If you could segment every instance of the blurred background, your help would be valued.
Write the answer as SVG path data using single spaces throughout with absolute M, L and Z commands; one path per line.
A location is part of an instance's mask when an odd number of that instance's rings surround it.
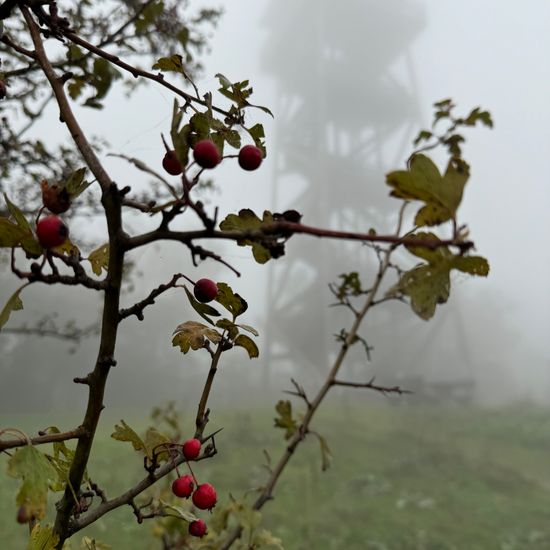
M 211 39 L 198 89 L 216 90 L 218 71 L 233 81 L 249 79 L 254 87 L 253 102 L 272 108 L 274 119 L 252 109 L 247 122 L 265 125 L 268 155 L 258 172 L 246 173 L 227 161 L 212 174 L 216 189 L 203 197 L 209 207 L 220 206 L 220 218 L 247 205 L 256 212 L 297 209 L 307 225 L 348 230 L 389 232 L 395 225 L 398 201 L 390 198 L 384 177 L 387 171 L 404 168 L 417 132 L 431 124 L 433 102 L 451 97 L 465 116 L 476 105 L 492 112 L 495 129 L 475 128 L 465 133 L 464 157 L 471 165 L 471 176 L 459 214 L 460 222 L 467 223 L 479 254 L 488 258 L 492 271 L 487 279 L 455 275 L 450 299 L 429 322 L 420 321 L 405 304 L 388 303 L 374 309 L 361 334 L 373 348 L 370 363 L 359 348 L 346 365 L 346 378 L 364 382 L 374 376 L 379 384 L 400 384 L 415 393 L 406 397 L 385 397 L 358 391 L 336 391 L 329 397 L 327 422 L 347 411 L 342 424 L 332 426 L 344 448 L 356 441 L 368 454 L 377 441 L 360 442 L 362 411 L 373 410 L 379 440 L 430 433 L 439 441 L 433 456 L 417 458 L 421 464 L 447 464 L 439 454 L 462 438 L 479 442 L 467 452 L 469 459 L 494 453 L 517 457 L 521 448 L 550 449 L 547 408 L 550 392 L 550 326 L 549 179 L 545 173 L 550 141 L 549 81 L 550 3 L 533 0 L 526 9 L 511 1 L 372 0 L 220 1 L 193 5 L 222 6 L 224 13 Z M 328 285 L 349 270 L 358 270 L 366 283 L 376 267 L 370 250 L 359 245 L 295 236 L 289 241 L 285 257 L 262 266 L 255 263 L 248 249 L 214 243 L 215 250 L 242 272 L 241 278 L 209 261 L 194 269 L 185 248 L 171 244 L 136 252 L 124 305 L 131 305 L 176 272 L 227 281 L 251 306 L 242 321 L 259 329 L 260 358 L 250 361 L 240 349 L 227 353 L 212 395 L 212 409 L 231 414 L 261 408 L 268 427 L 271 421 L 265 404 L 282 398 L 292 376 L 312 393 L 325 377 L 336 348 L 333 335 L 352 322 L 349 315 L 335 307 Z M 141 323 L 132 318 L 121 327 L 116 360 L 105 399 L 107 411 L 130 410 L 138 414 L 171 399 L 191 418 L 206 372 L 208 358 L 197 353 L 184 356 L 171 345 L 171 333 L 178 324 L 195 317 L 182 291 L 175 290 L 158 299 Z M 95 334 L 76 343 L 53 338 L 34 338 L 8 331 L 0 333 L 0 415 L 7 418 L 20 413 L 38 413 L 53 422 L 84 409 L 86 392 L 72 383 L 73 377 L 86 375 L 94 362 L 98 339 Z M 147 86 L 128 99 L 120 88 L 102 111 L 77 109 L 85 130 L 108 137 L 109 151 L 139 158 L 158 169 L 163 153 L 160 133 L 169 131 L 173 98 L 165 88 Z M 23 295 L 25 311 L 14 313 L 7 328 L 15 328 L 51 313 L 59 325 L 72 320 L 85 328 L 97 322 L 100 303 L 92 291 L 36 286 Z M 446 547 L 414 530 L 414 541 L 359 543 L 338 538 L 332 545 L 297 540 L 287 548 L 550 548 L 545 516 L 533 516 L 524 530 Z M 541 466 L 542 454 L 507 463 L 488 500 L 514 517 L 514 510 L 496 502 L 502 480 L 536 470 L 536 489 L 547 504 L 550 478 Z M 393 509 L 429 510 L 437 516 L 439 500 L 426 487 L 413 489 L 392 500 Z M 105 163 L 118 183 L 139 188 L 148 180 L 123 160 L 105 156 Z M 382 474 L 371 477 L 357 464 L 362 496 L 391 493 Z M 70 228 L 75 240 L 104 242 L 104 228 L 100 220 Z M 34 131 L 65 141 L 53 105 Z M 19 284 L 4 268 L 0 290 L 3 303 Z M 392 451 L 416 454 L 427 448 L 424 439 Z M 144 221 L 129 217 L 126 223 L 129 232 L 142 231 Z M 347 479 L 346 463 L 333 448 L 339 467 L 338 476 Z M 478 428 L 486 418 L 499 433 Z M 316 473 L 304 493 L 323 482 Z M 456 514 L 468 506 L 467 501 L 457 505 Z M 319 498 L 308 492 L 310 505 Z M 498 528 L 487 524 L 479 533 Z

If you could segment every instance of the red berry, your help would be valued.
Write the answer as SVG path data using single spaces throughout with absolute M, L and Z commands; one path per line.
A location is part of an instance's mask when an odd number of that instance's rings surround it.
M 37 236 L 40 243 L 44 248 L 53 248 L 61 245 L 68 239 L 69 231 L 67 227 L 59 217 L 55 216 L 47 216 L 47 217 L 40 219 L 37 224 L 36 229 Z
M 183 170 L 180 162 L 178 159 L 176 154 L 174 150 L 171 150 L 166 152 L 165 156 L 163 157 L 162 164 L 163 168 L 171 175 L 177 175 L 181 174 Z
M 244 170 L 251 171 L 256 170 L 260 165 L 263 159 L 263 155 L 261 149 L 253 145 L 246 145 L 239 150 L 238 160 L 239 164 Z
M 217 501 L 217 495 L 215 490 L 213 486 L 207 482 L 203 484 L 199 485 L 193 494 L 192 499 L 194 505 L 198 508 L 204 510 L 211 510 L 215 505 Z
M 202 303 L 206 303 L 211 301 L 215 299 L 218 293 L 218 288 L 215 282 L 206 278 L 198 280 L 195 284 L 194 289 L 194 293 L 195 297 L 198 301 Z
M 207 527 L 205 521 L 201 519 L 190 522 L 188 530 L 189 534 L 196 537 L 203 537 L 207 532 Z
M 22 524 L 28 523 L 30 521 L 30 517 L 27 509 L 25 505 L 21 505 L 18 509 L 16 519 L 17 523 Z
M 201 444 L 200 440 L 196 439 L 189 439 L 183 443 L 182 447 L 182 451 L 184 456 L 187 460 L 194 460 L 199 456 L 201 448 Z
M 193 493 L 194 487 L 194 481 L 192 475 L 185 475 L 180 477 L 173 481 L 172 486 L 172 491 L 175 496 L 182 498 L 188 498 Z
M 215 167 L 220 163 L 221 159 L 219 151 L 216 145 L 210 140 L 201 140 L 195 144 L 193 152 L 194 158 L 198 165 L 202 167 L 202 168 L 211 169 Z
M 66 188 L 61 187 L 61 188 L 56 185 L 49 186 L 48 182 L 43 179 L 40 183 L 42 194 L 42 199 L 43 205 L 55 214 L 60 214 L 68 210 L 71 205 L 71 198 Z

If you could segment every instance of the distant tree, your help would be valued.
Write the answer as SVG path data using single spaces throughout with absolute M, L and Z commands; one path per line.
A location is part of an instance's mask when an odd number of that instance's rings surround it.
M 325 437 L 310 428 L 312 419 L 332 387 L 364 388 L 383 393 L 403 394 L 407 389 L 363 380 L 345 380 L 339 375 L 349 350 L 356 344 L 370 350 L 360 331 L 364 318 L 377 306 L 393 300 L 409 303 L 416 314 L 427 321 L 449 297 L 451 270 L 486 277 L 490 268 L 484 258 L 470 254 L 473 244 L 456 217 L 470 169 L 462 157 L 460 128 L 482 123 L 491 127 L 490 114 L 477 108 L 464 117 L 455 116 L 452 100 L 437 102 L 433 128 L 421 131 L 405 167 L 386 174 L 392 196 L 400 201 L 394 233 L 334 231 L 302 224 L 302 216 L 295 210 L 257 215 L 247 207 L 218 221 L 217 208 L 207 208 L 195 195 L 205 176 L 222 162 L 237 162 L 245 170 L 258 170 L 267 152 L 262 124 L 247 125 L 247 111 L 258 108 L 270 117 L 271 110 L 251 103 L 252 88 L 248 80 L 233 81 L 218 73 L 218 94 L 199 92 L 193 78 L 199 66 L 195 57 L 207 43 L 201 28 L 216 21 L 220 12 L 207 9 L 190 16 L 186 2 L 71 2 L 8 0 L 0 4 L 2 55 L 1 85 L 3 120 L 0 142 L 5 153 L 0 160 L 6 213 L 0 218 L 0 246 L 9 251 L 11 273 L 24 282 L 0 312 L 0 330 L 23 304 L 24 289 L 30 285 L 74 285 L 103 294 L 99 349 L 90 373 L 73 381 L 88 387 L 88 403 L 81 425 L 64 432 L 53 426 L 33 437 L 15 428 L 0 429 L 0 452 L 6 455 L 8 474 L 22 480 L 16 499 L 18 522 L 30 524 L 29 550 L 59 548 L 82 529 L 118 507 L 130 505 L 138 522 L 158 518 L 164 548 L 231 548 L 246 530 L 248 547 L 281 547 L 281 542 L 259 526 L 259 512 L 272 497 L 279 479 L 300 443 L 309 436 L 319 439 L 323 470 L 329 466 L 331 454 Z M 291 399 L 277 402 L 275 426 L 283 430 L 285 441 L 280 458 L 268 464 L 268 476 L 255 501 L 234 500 L 218 505 L 210 522 L 198 516 L 216 505 L 218 494 L 209 483 L 197 483 L 195 463 L 226 452 L 209 428 L 209 397 L 222 356 L 239 347 L 252 359 L 259 357 L 256 329 L 240 321 L 249 304 L 226 283 L 177 272 L 127 309 L 119 306 L 129 252 L 163 240 L 182 243 L 195 263 L 212 260 L 239 275 L 239 270 L 205 244 L 219 239 L 250 248 L 254 259 L 261 264 L 284 256 L 287 241 L 296 234 L 352 241 L 369 246 L 378 265 L 375 274 L 345 273 L 330 287 L 336 304 L 350 312 L 350 324 L 336 335 L 336 356 L 316 394 L 308 395 L 298 380 L 292 380 L 291 393 L 303 407 L 299 416 Z M 109 488 L 97 486 L 88 467 L 111 368 L 116 364 L 116 343 L 119 326 L 133 315 L 140 321 L 158 297 L 170 289 L 181 289 L 199 320 L 188 320 L 176 326 L 172 343 L 184 353 L 201 351 L 210 365 L 198 403 L 194 433 L 184 433 L 175 410 L 169 407 L 154 411 L 155 426 L 140 435 L 122 420 L 111 435 L 143 453 L 144 477 L 118 496 L 108 496 Z M 134 157 L 128 161 L 154 178 L 147 196 L 135 196 L 127 182 L 114 183 L 98 155 L 99 146 L 91 142 L 73 112 L 72 102 L 79 101 L 89 108 L 101 108 L 117 79 L 164 87 L 174 95 L 171 125 L 164 140 L 166 154 L 153 169 Z M 55 101 L 72 144 L 50 150 L 44 140 L 26 139 L 26 132 L 50 101 Z M 70 231 L 71 217 L 86 207 L 105 219 L 108 235 L 94 247 L 72 241 Z M 129 233 L 123 221 L 129 213 L 158 219 L 155 230 Z M 148 489 L 176 470 L 177 475 L 163 500 L 144 498 Z M 404 247 L 419 263 L 407 271 L 394 262 L 394 251 Z M 425 152 L 442 146 L 449 158 L 443 174 Z M 44 523 L 49 492 L 59 493 L 53 525 Z M 175 220 L 194 217 L 199 228 L 185 231 L 174 229 Z M 439 237 L 427 227 L 450 227 L 450 238 Z M 82 547 L 99 549 L 105 545 L 84 537 Z M 413 219 L 405 213 L 412 202 L 421 204 Z M 179 465 L 187 465 L 190 474 L 181 475 Z M 189 496 L 193 506 L 177 502 Z

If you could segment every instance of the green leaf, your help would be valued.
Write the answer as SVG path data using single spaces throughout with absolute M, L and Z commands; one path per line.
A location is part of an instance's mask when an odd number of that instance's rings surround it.
M 62 441 L 53 443 L 54 455 L 47 455 L 52 465 L 57 471 L 58 481 L 50 486 L 51 491 L 60 491 L 64 490 L 69 477 L 70 468 L 74 459 L 75 452 L 67 447 L 66 442 Z M 59 428 L 52 426 L 43 431 L 46 433 L 60 433 Z M 88 478 L 87 473 L 85 473 L 84 478 Z
M 455 159 L 450 159 L 444 176 L 441 176 L 437 167 L 426 155 L 416 154 L 411 161 L 409 170 L 391 172 L 386 175 L 387 184 L 393 189 L 390 195 L 407 200 L 419 200 L 426 203 L 426 207 L 420 210 L 415 221 L 419 225 L 435 225 L 454 217 L 461 202 L 464 188 L 469 176 L 469 167 L 465 162 Z
M 166 509 L 174 511 L 180 518 L 190 523 L 199 519 L 194 514 L 187 510 L 179 506 L 159 500 L 159 504 L 160 504 Z
M 0 247 L 6 247 L 10 248 L 17 247 L 26 236 L 26 231 L 18 225 L 4 217 L 0 217 Z
M 453 267 L 463 272 L 479 276 L 486 276 L 489 274 L 490 268 L 488 261 L 484 258 L 479 256 L 455 256 L 453 260 Z
M 59 541 L 59 537 L 53 534 L 53 527 L 50 525 L 43 526 L 37 523 L 33 528 L 31 532 L 27 548 L 27 550 L 55 550 L 56 547 Z
M 121 425 L 115 425 L 115 431 L 111 435 L 112 438 L 119 441 L 123 441 L 130 442 L 136 451 L 142 451 L 147 452 L 147 447 L 145 443 L 141 438 L 132 428 L 128 426 L 124 420 L 121 420 Z
M 248 352 L 249 358 L 255 358 L 259 356 L 259 350 L 257 346 L 253 340 L 249 337 L 245 335 L 241 334 L 234 340 L 234 345 L 242 347 Z
M 194 310 L 204 319 L 211 324 L 214 324 L 212 320 L 208 316 L 218 317 L 220 314 L 215 308 L 208 304 L 199 302 L 194 296 L 188 289 L 186 285 L 184 285 L 185 292 L 190 303 Z
M 266 152 L 264 137 L 265 139 L 265 132 L 262 124 L 257 123 L 250 128 L 245 128 L 252 138 L 256 146 L 261 149 L 264 157 L 264 159 L 267 155 L 267 150 Z
M 271 213 L 267 211 L 264 212 L 263 220 L 260 220 L 256 214 L 251 209 L 243 209 L 239 211 L 238 215 L 230 214 L 221 222 L 219 227 L 223 231 L 251 231 L 259 229 L 265 224 L 269 224 L 273 222 L 273 217 Z M 263 264 L 273 257 L 271 252 L 263 243 L 253 240 L 244 238 L 236 240 L 239 246 L 251 246 L 254 258 L 258 263 Z M 267 237 L 264 242 L 267 242 Z
M 9 212 L 14 219 L 18 226 L 25 231 L 32 234 L 32 230 L 30 225 L 22 211 L 14 204 L 10 201 L 4 192 L 4 198 Z
M 181 74 L 185 73 L 183 66 L 183 61 L 182 56 L 178 54 L 175 54 L 169 57 L 165 57 L 158 59 L 156 63 L 151 68 L 165 72 L 177 72 Z
M 100 277 L 102 270 L 108 271 L 109 257 L 109 242 L 92 251 L 87 258 L 91 265 L 93 273 Z
M 0 313 L 0 332 L 10 317 L 12 311 L 19 311 L 23 309 L 23 304 L 20 298 L 20 294 L 23 289 L 31 283 L 26 283 L 15 291 L 9 299 Z
M 228 338 L 231 340 L 235 340 L 239 333 L 238 326 L 234 323 L 228 319 L 223 319 L 216 321 L 216 326 L 228 332 Z
M 171 443 L 171 439 L 166 435 L 153 427 L 149 427 L 146 432 L 144 441 L 147 451 L 147 455 L 152 458 L 156 447 L 169 443 Z M 156 449 L 157 456 L 159 460 L 167 461 L 170 457 L 169 453 L 166 449 L 159 453 L 159 449 Z
M 412 269 L 403 275 L 398 285 L 402 293 L 410 297 L 412 310 L 421 318 L 428 321 L 435 313 L 436 305 L 445 303 L 448 299 L 450 291 L 450 286 L 449 267 L 444 264 L 425 264 Z
M 181 350 L 185 355 L 190 349 L 197 350 L 205 347 L 207 340 L 216 344 L 221 340 L 221 334 L 215 330 L 210 328 L 203 324 L 191 321 L 188 321 L 179 325 L 174 332 L 174 336 L 172 340 L 173 346 L 179 346 Z
M 248 303 L 238 293 L 234 293 L 230 286 L 226 283 L 222 282 L 217 282 L 218 290 L 218 294 L 215 300 L 229 311 L 233 315 L 233 319 L 235 319 L 242 314 L 248 309 Z
M 78 196 L 83 192 L 90 186 L 92 182 L 88 182 L 84 180 L 87 168 L 83 167 L 78 169 L 71 173 L 63 185 L 72 200 Z
M 8 462 L 8 474 L 13 477 L 21 479 L 22 483 L 18 492 L 16 499 L 18 505 L 26 507 L 29 514 L 39 519 L 44 517 L 46 509 L 47 495 L 49 486 L 58 480 L 57 473 L 45 454 L 39 451 L 33 445 L 28 445 L 18 449 L 10 458 Z
M 435 263 L 450 259 L 452 255 L 447 246 L 439 246 L 436 248 L 429 248 L 425 246 L 419 246 L 407 245 L 406 248 L 410 253 L 431 263 Z M 409 237 L 412 240 L 439 243 L 440 239 L 434 234 L 430 232 L 419 232 Z
M 297 429 L 298 425 L 292 416 L 292 403 L 288 400 L 280 400 L 277 404 L 275 408 L 279 416 L 274 419 L 275 427 L 281 428 L 285 430 L 285 439 L 290 439 Z
M 196 133 L 197 140 L 207 139 L 210 135 L 211 123 L 211 117 L 206 113 L 195 113 L 189 121 L 192 131 Z

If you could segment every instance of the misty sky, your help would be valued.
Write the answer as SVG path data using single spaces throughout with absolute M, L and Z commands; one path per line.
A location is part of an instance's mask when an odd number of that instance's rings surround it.
M 216 72 L 223 72 L 230 80 L 251 79 L 256 102 L 273 108 L 274 122 L 259 111 L 252 112 L 249 121 L 265 124 L 269 155 L 259 172 L 247 174 L 226 163 L 213 175 L 221 191 L 211 199 L 221 204 L 222 215 L 247 205 L 257 211 L 293 207 L 292 201 L 313 184 L 329 193 L 346 184 L 346 178 L 323 178 L 322 171 L 312 180 L 297 174 L 280 174 L 289 148 L 302 146 L 312 131 L 308 124 L 290 128 L 288 112 L 277 112 L 290 97 L 313 96 L 320 111 L 316 124 L 321 128 L 330 117 L 345 150 L 353 150 L 355 132 L 346 136 L 346 125 L 377 129 L 385 136 L 377 162 L 369 163 L 366 189 L 385 196 L 384 173 L 402 167 L 411 149 L 410 142 L 419 129 L 430 125 L 432 102 L 452 96 L 462 114 L 479 105 L 492 111 L 495 129 L 478 128 L 466 133 L 465 157 L 471 165 L 472 174 L 459 215 L 469 225 L 479 253 L 490 259 L 491 273 L 487 280 L 458 277 L 448 308 L 457 308 L 465 328 L 468 351 L 479 365 L 492 364 L 484 384 L 506 377 L 518 391 L 517 397 L 547 399 L 550 388 L 549 314 L 550 255 L 548 251 L 550 187 L 546 164 L 550 147 L 549 68 L 550 34 L 550 3 L 538 0 L 523 4 L 506 0 L 471 1 L 429 0 L 341 2 L 243 0 L 200 3 L 206 5 L 224 5 L 225 13 L 212 39 L 201 90 L 217 88 Z M 81 111 L 83 126 L 96 134 L 107 132 L 113 151 L 139 157 L 154 166 L 163 155 L 158 133 L 168 131 L 173 98 L 166 89 L 150 87 L 127 102 L 122 95 L 102 112 Z M 231 248 L 226 257 L 244 272 L 240 282 L 214 264 L 203 264 L 200 275 L 225 279 L 254 301 L 250 321 L 261 327 L 265 324 L 267 268 L 256 266 L 246 249 Z M 147 289 L 169 278 L 171 268 L 178 271 L 191 266 L 188 258 L 175 262 L 175 252 L 164 249 L 144 254 L 146 276 L 137 287 Z M 117 182 L 140 181 L 143 176 L 118 160 L 105 161 Z M 335 225 L 330 211 L 312 208 L 312 216 L 303 221 L 310 225 Z M 5 300 L 18 284 L 12 280 L 0 288 L 0 297 Z M 454 349 L 456 329 L 449 328 L 447 348 Z M 172 311 L 167 316 L 177 324 L 185 319 Z M 305 67 L 289 81 L 292 66 Z M 56 121 L 53 109 L 42 130 Z M 337 264 L 329 275 L 334 279 L 342 271 Z M 324 243 L 310 243 L 322 256 Z M 289 241 L 289 261 L 297 261 Z M 362 11 L 366 18 L 346 17 Z M 328 292 L 318 298 L 328 304 Z M 419 331 L 428 331 L 418 319 Z M 324 257 L 325 266 L 331 266 L 331 259 Z M 389 198 L 385 206 L 396 209 Z M 368 193 L 360 199 L 368 204 Z M 334 91 L 335 74 L 339 84 Z

